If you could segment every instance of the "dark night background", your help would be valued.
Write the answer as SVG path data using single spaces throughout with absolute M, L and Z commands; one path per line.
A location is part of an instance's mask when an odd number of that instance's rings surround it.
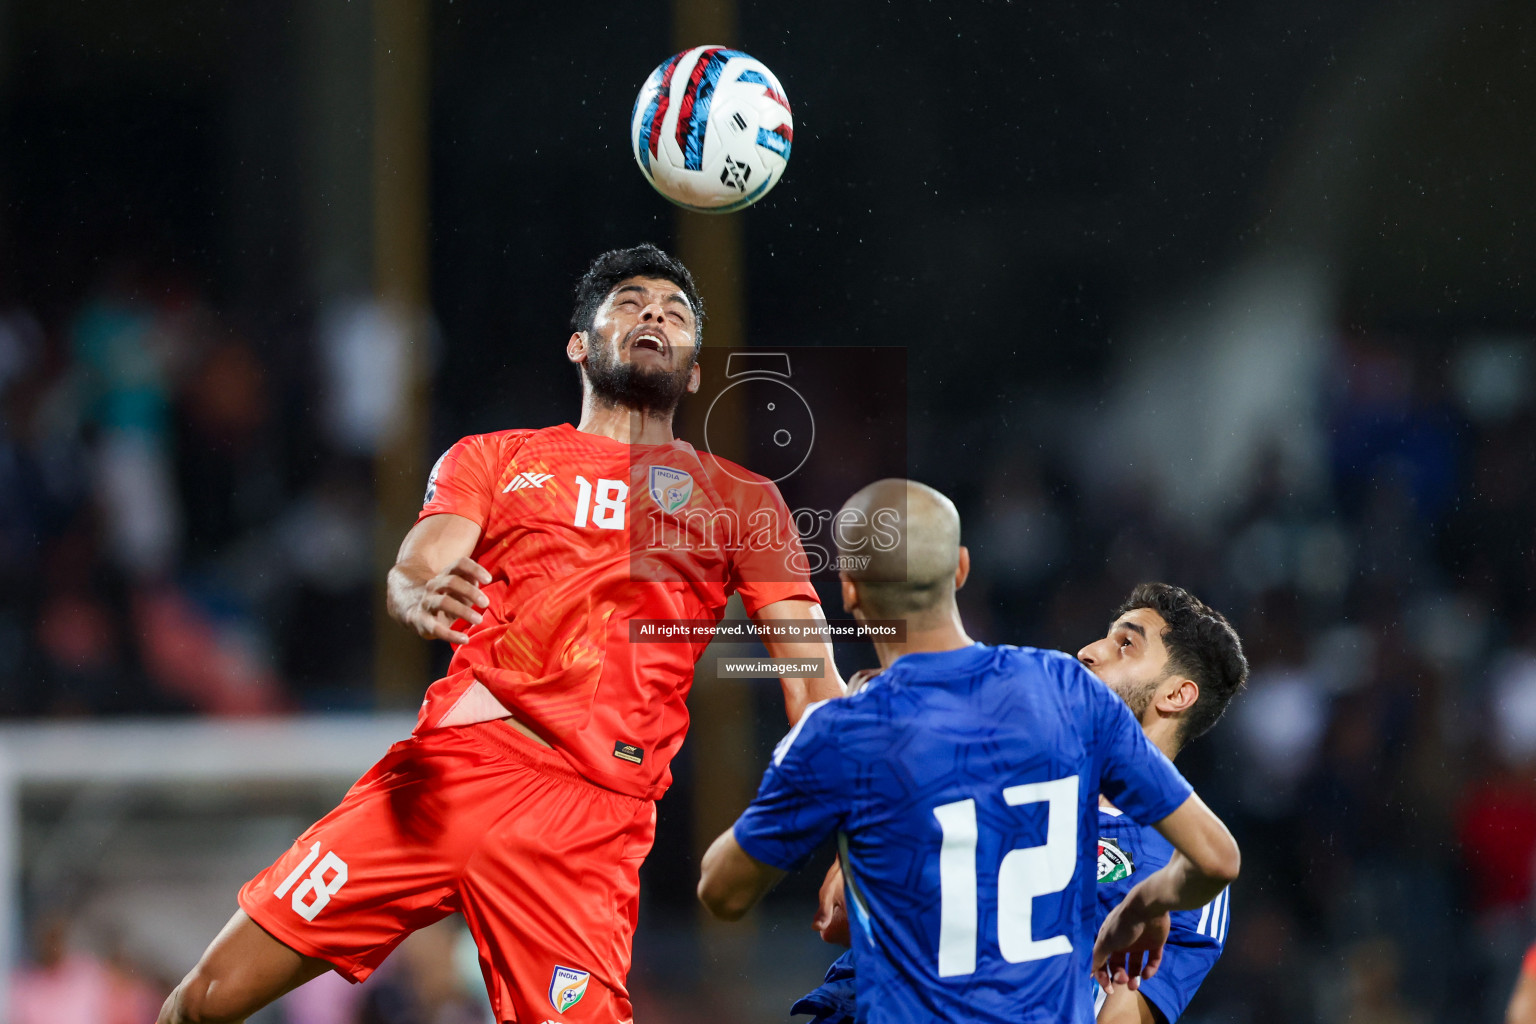
M 1075 649 L 1095 637 L 1134 581 L 1159 577 L 1188 587 L 1228 614 L 1247 643 L 1254 676 L 1222 724 L 1179 762 L 1245 847 L 1226 954 L 1183 1019 L 1192 1022 L 1497 1020 L 1536 925 L 1536 482 L 1536 175 L 1536 8 L 1516 2 L 1216 4 L 741 2 L 731 40 L 775 70 L 795 108 L 795 150 L 782 184 L 739 219 L 746 345 L 902 348 L 903 372 L 870 372 L 872 392 L 904 419 L 907 471 L 956 499 L 976 568 L 961 607 L 978 639 Z M 0 0 L 0 712 L 15 719 L 361 711 L 414 704 L 375 686 L 376 515 L 379 458 L 396 408 L 377 349 L 373 22 L 378 6 L 334 0 L 266 4 Z M 429 413 L 417 455 L 423 466 L 460 435 L 575 419 L 578 382 L 563 356 L 573 283 L 595 253 L 644 240 L 674 246 L 680 217 L 639 175 L 626 136 L 635 90 L 676 41 L 671 4 L 428 2 Z M 699 767 L 685 748 L 651 861 L 633 981 L 641 1020 L 778 1020 L 832 958 L 807 928 L 818 870 L 791 879 L 745 929 L 703 928 L 694 907 Z M 154 929 L 99 909 L 100 873 L 56 900 L 34 884 L 25 903 L 26 971 L 50 970 L 43 925 L 63 921 L 71 946 L 157 993 L 190 962 L 153 944 Z M 751 781 L 783 725 L 776 685 L 753 690 L 745 774 Z M 272 1011 L 295 1024 L 371 1019 L 345 1007 Z M 405 990 L 435 962 L 427 942 L 394 983 Z M 845 672 L 872 659 L 848 647 Z

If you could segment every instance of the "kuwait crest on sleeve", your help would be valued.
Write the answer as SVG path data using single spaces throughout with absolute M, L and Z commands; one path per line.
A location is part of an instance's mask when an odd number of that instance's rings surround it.
M 590 976 L 588 972 L 557 965 L 554 970 L 549 991 L 549 1001 L 557 1012 L 563 1013 L 581 1000 L 586 991 Z
M 1122 850 L 1114 840 L 1102 837 L 1098 843 L 1097 870 L 1097 881 L 1101 883 L 1106 882 L 1114 882 L 1129 877 L 1134 871 L 1133 859 L 1127 851 Z
M 668 514 L 675 513 L 687 504 L 691 496 L 693 488 L 693 480 L 690 474 L 684 471 L 662 466 L 651 466 L 649 472 L 649 492 L 659 507 Z

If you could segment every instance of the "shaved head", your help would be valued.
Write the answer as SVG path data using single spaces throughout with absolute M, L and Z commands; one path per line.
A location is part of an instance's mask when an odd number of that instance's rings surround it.
M 860 607 L 872 618 L 909 618 L 934 609 L 947 609 L 952 604 L 957 570 L 960 564 L 960 519 L 954 505 L 943 493 L 915 481 L 888 477 L 864 487 L 847 501 L 837 517 L 835 533 L 843 566 L 857 565 L 863 556 L 868 558 L 861 568 L 845 569 L 844 576 L 857 587 Z

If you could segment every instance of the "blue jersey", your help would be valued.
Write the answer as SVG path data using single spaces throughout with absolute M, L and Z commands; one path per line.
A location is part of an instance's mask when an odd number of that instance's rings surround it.
M 1177 1021 L 1222 952 L 1229 925 L 1230 890 L 1225 890 L 1208 905 L 1197 910 L 1174 912 L 1171 916 L 1171 930 L 1157 975 L 1140 983 L 1139 992 L 1154 1005 L 1169 1024 Z M 1154 829 L 1134 823 L 1118 811 L 1100 807 L 1097 876 L 1099 925 L 1137 882 L 1165 865 L 1172 856 L 1172 846 Z M 821 986 L 792 1005 L 790 1015 L 813 1014 L 812 1024 L 854 1024 L 856 1002 L 854 957 L 850 950 L 831 965 Z M 1105 996 L 1095 981 L 1085 979 L 1097 1010 Z
M 1139 992 L 1160 1011 L 1165 1021 L 1177 1021 L 1222 952 L 1229 923 L 1230 889 L 1224 889 L 1213 901 L 1199 909 L 1171 913 L 1171 929 L 1159 970 L 1152 979 L 1140 982 Z M 1168 863 L 1174 848 L 1154 829 L 1136 824 L 1117 810 L 1099 808 L 1098 898 L 1101 922 L 1135 884 Z M 1095 982 L 1090 981 L 1090 994 L 1096 995 L 1096 1005 L 1102 1002 L 1103 994 Z
M 784 871 L 798 868 L 825 838 L 838 834 L 858 971 L 856 1021 L 1091 1022 L 1092 995 L 1080 982 L 1088 974 L 1096 919 L 1097 798 L 1101 792 L 1135 820 L 1155 823 L 1183 804 L 1192 790 L 1164 756 L 1147 740 L 1126 705 L 1074 659 L 1058 652 L 978 645 L 954 651 L 905 655 L 857 695 L 812 706 L 776 749 L 758 795 L 734 828 L 735 839 L 750 856 Z

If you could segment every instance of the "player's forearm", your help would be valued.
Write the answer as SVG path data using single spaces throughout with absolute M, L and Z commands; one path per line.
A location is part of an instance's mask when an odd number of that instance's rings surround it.
M 422 559 L 404 559 L 391 568 L 386 576 L 386 605 L 388 613 L 401 624 L 414 627 L 410 615 L 420 604 L 426 592 L 426 584 L 435 575 L 430 566 Z
M 820 672 L 806 676 L 779 676 L 779 685 L 783 687 L 783 710 L 791 725 L 799 721 L 806 708 L 819 700 L 830 700 L 846 693 L 842 677 L 837 674 L 837 663 L 833 661 L 833 645 L 823 640 L 792 642 L 788 640 L 766 640 L 763 644 L 768 650 L 768 657 L 820 666 Z
M 755 905 L 783 876 L 783 872 L 755 860 L 742 849 L 735 839 L 733 829 L 728 829 L 718 837 L 706 852 L 701 863 L 701 876 L 697 891 L 699 899 L 715 917 L 729 921 L 736 921 Z
M 800 708 L 800 712 L 808 704 L 845 695 L 846 688 L 829 656 L 827 660 L 827 672 L 821 677 L 803 680 L 805 701 Z
M 1204 803 L 1197 794 L 1192 794 L 1174 811 L 1153 827 L 1168 840 L 1191 870 L 1208 879 L 1211 897 L 1236 878 L 1240 867 L 1240 851 L 1235 840 L 1224 824 Z M 1209 900 L 1201 899 L 1194 906 L 1202 905 Z
M 792 724 L 798 721 L 807 706 L 818 701 L 843 696 L 846 690 L 836 667 L 830 642 L 822 638 L 795 640 L 770 635 L 764 642 L 769 654 L 772 658 L 819 665 L 819 672 L 781 677 L 788 721 Z M 805 600 L 786 600 L 766 606 L 756 613 L 755 620 L 764 625 L 778 625 L 826 622 L 820 606 Z
M 1097 1024 L 1156 1024 L 1157 1018 L 1153 1013 L 1149 1003 L 1142 994 L 1127 987 L 1119 987 L 1107 996 L 1096 1017 Z
M 488 602 L 479 588 L 491 582 L 491 575 L 470 557 L 482 533 L 478 522 L 446 512 L 428 517 L 415 525 L 402 542 L 395 564 L 386 576 L 386 607 L 393 618 L 424 636 L 462 644 L 468 637 L 450 627 L 458 619 L 477 625 Z
M 780 677 L 784 695 L 787 719 L 791 725 L 799 721 L 808 705 L 824 700 L 844 696 L 845 688 L 833 664 L 829 650 L 823 655 L 818 655 L 826 666 L 823 675 L 816 677 Z
M 1140 920 L 1148 920 L 1173 911 L 1196 909 L 1209 903 L 1236 878 L 1237 870 L 1214 872 L 1202 870 L 1191 858 L 1176 850 L 1168 864 L 1131 889 L 1123 901 L 1127 911 Z

